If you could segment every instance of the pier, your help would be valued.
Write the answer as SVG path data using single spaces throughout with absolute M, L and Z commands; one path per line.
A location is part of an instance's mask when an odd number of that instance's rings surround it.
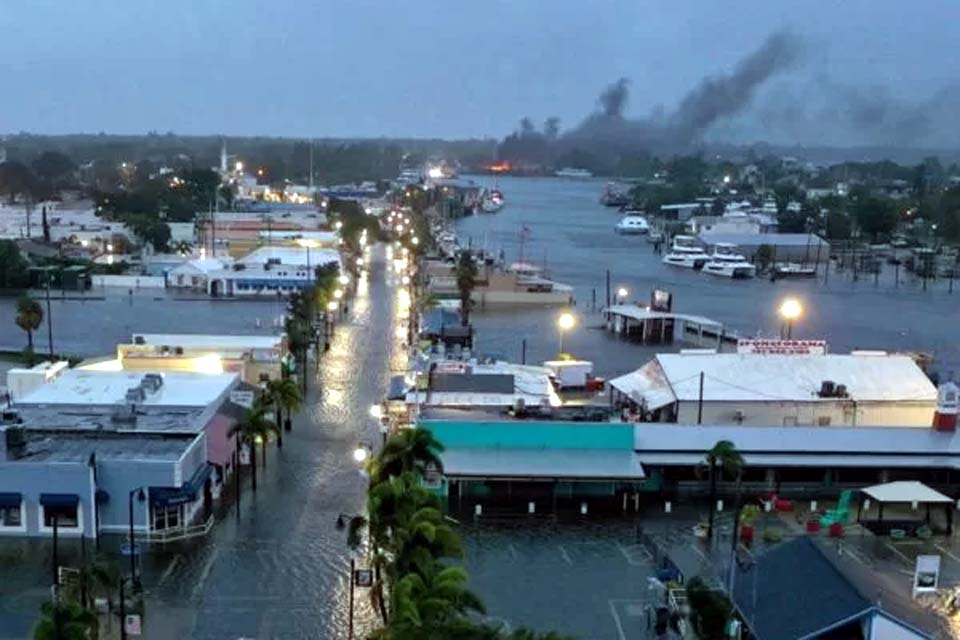
M 663 344 L 683 341 L 695 343 L 701 346 L 713 344 L 719 349 L 724 342 L 735 343 L 738 337 L 735 333 L 725 331 L 723 323 L 702 316 L 659 311 L 633 304 L 607 306 L 602 310 L 605 320 L 605 328 L 609 331 L 646 344 Z

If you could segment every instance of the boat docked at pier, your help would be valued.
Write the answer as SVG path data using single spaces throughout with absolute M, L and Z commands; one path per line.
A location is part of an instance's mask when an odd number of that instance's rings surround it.
M 755 277 L 757 268 L 742 255 L 738 253 L 735 245 L 728 243 L 717 243 L 714 247 L 713 252 L 708 262 L 703 265 L 702 271 L 712 275 L 737 279 L 745 279 Z
M 663 257 L 662 262 L 667 265 L 698 270 L 703 268 L 706 263 L 710 260 L 710 256 L 704 252 L 703 248 L 698 243 L 696 237 L 684 235 L 679 235 L 674 237 L 673 243 L 669 252 Z
M 495 213 L 501 210 L 505 204 L 505 199 L 502 192 L 498 189 L 491 189 L 485 191 L 480 201 L 480 211 L 484 213 Z
M 565 167 L 554 172 L 554 175 L 559 178 L 574 179 L 589 179 L 593 177 L 593 174 L 588 170 L 580 168 Z
M 615 229 L 618 234 L 625 235 L 641 235 L 649 233 L 650 227 L 648 222 L 645 217 L 636 213 L 631 213 L 626 215 L 615 225 Z

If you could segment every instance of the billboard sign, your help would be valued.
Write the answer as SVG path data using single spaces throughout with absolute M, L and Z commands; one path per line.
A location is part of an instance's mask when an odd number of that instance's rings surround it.
M 826 340 L 760 339 L 739 339 L 737 343 L 737 353 L 742 354 L 785 355 L 825 355 L 827 351 L 827 344 Z

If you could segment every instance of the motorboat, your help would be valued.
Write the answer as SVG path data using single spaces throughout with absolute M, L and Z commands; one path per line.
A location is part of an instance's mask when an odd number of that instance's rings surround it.
M 593 174 L 588 170 L 580 168 L 565 167 L 555 172 L 555 176 L 560 178 L 577 179 L 588 179 L 593 177 Z
M 650 227 L 645 217 L 639 215 L 631 214 L 623 217 L 615 226 L 616 232 L 623 235 L 641 235 L 649 233 Z
M 628 190 L 622 185 L 610 181 L 606 186 L 603 193 L 600 198 L 600 203 L 605 206 L 610 207 L 624 207 L 630 204 L 630 198 Z
M 793 262 L 786 263 L 777 263 L 774 267 L 774 275 L 779 278 L 800 277 L 815 277 L 817 274 L 817 269 L 815 265 L 805 265 Z
M 698 243 L 696 238 L 692 236 L 680 235 L 674 237 L 673 243 L 669 252 L 663 257 L 662 262 L 668 265 L 699 270 L 708 262 L 710 258 Z
M 727 243 L 716 243 L 709 261 L 703 267 L 703 272 L 713 275 L 738 279 L 753 278 L 756 274 L 756 267 L 742 255 L 738 253 L 735 245 Z
M 497 189 L 492 189 L 485 192 L 480 202 L 480 210 L 485 213 L 495 213 L 502 209 L 505 203 L 505 199 L 501 191 Z

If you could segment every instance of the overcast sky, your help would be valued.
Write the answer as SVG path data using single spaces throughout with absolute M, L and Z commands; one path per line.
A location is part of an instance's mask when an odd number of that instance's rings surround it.
M 811 86 L 843 85 L 901 103 L 922 102 L 954 80 L 960 6 L 958 0 L 844 0 L 764 2 L 757 0 L 612 1 L 592 0 L 513 0 L 396 2 L 300 0 L 7 0 L 0 5 L 0 88 L 0 131 L 141 133 L 146 131 L 304 136 L 503 136 L 526 114 L 538 121 L 555 114 L 571 127 L 590 111 L 601 88 L 621 75 L 632 79 L 628 114 L 642 115 L 660 104 L 671 107 L 706 74 L 726 71 L 773 31 L 789 27 L 809 45 L 802 67 L 770 82 L 746 113 L 716 127 L 715 137 L 813 136 L 809 130 L 788 134 L 772 113 L 803 97 Z

